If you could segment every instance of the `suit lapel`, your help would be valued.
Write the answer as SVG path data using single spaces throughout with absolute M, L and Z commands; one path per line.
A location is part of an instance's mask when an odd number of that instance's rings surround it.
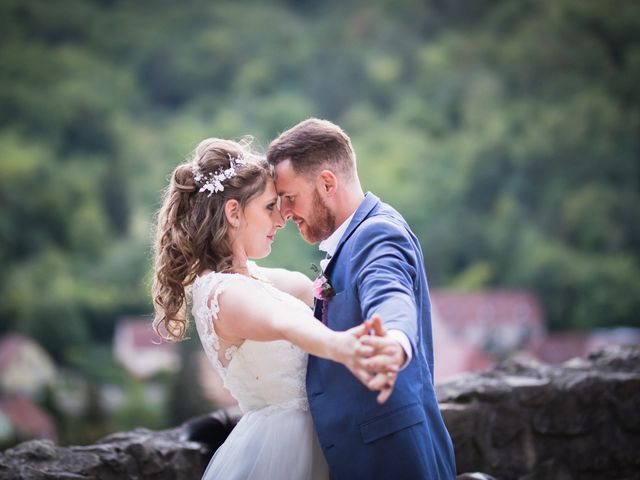
M 315 318 L 321 321 L 322 321 L 322 316 L 323 300 L 317 299 L 319 298 L 314 298 L 314 314 Z
M 369 215 L 374 208 L 380 203 L 380 199 L 371 192 L 367 192 L 363 200 L 355 213 L 344 234 L 340 240 L 334 254 L 331 258 L 325 270 L 325 275 L 329 278 L 337 257 L 338 257 L 342 247 L 348 239 L 355 231 L 358 227 Z

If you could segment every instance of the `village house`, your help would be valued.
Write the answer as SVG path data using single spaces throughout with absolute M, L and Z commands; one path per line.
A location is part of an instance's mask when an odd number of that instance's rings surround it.
M 58 437 L 55 423 L 51 417 L 32 400 L 39 397 L 45 387 L 53 385 L 57 377 L 55 364 L 46 351 L 32 339 L 17 333 L 10 333 L 0 339 L 0 444 L 10 444 L 16 441 L 34 438 L 46 438 L 54 440 Z
M 536 297 L 529 292 L 518 290 L 488 290 L 476 292 L 462 292 L 434 289 L 431 294 L 433 332 L 434 336 L 435 370 L 435 380 L 438 382 L 460 373 L 485 370 L 492 366 L 500 359 L 542 341 L 547 335 L 542 307 Z
M 113 347 L 115 359 L 124 366 L 126 370 L 139 379 L 147 379 L 162 371 L 174 372 L 178 370 L 180 362 L 179 356 L 175 345 L 161 340 L 153 330 L 151 316 L 138 316 L 136 317 L 124 317 L 118 320 L 115 331 Z
M 57 377 L 56 368 L 54 362 L 45 350 L 33 340 L 18 333 L 9 333 L 0 340 L 0 390 L 6 394 L 20 394 L 32 397 L 46 385 L 51 385 Z
M 607 329 L 603 328 L 582 332 L 569 331 L 550 334 L 541 342 L 532 345 L 527 349 L 527 353 L 546 363 L 559 364 L 578 357 L 585 357 L 591 353 L 609 346 L 640 345 L 640 328 L 618 327 Z
M 626 328 L 597 329 L 589 331 L 548 332 L 542 306 L 534 294 L 526 291 L 505 289 L 464 292 L 434 289 L 431 293 L 435 361 L 435 381 L 439 382 L 459 373 L 487 370 L 498 361 L 515 354 L 528 356 L 546 363 L 558 364 L 577 357 L 585 357 L 590 353 L 609 345 L 640 345 L 640 329 Z

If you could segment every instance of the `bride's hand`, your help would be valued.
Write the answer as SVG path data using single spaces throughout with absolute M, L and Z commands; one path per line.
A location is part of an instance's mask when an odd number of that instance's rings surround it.
M 335 342 L 333 346 L 334 352 L 334 359 L 346 366 L 348 370 L 366 386 L 373 379 L 374 375 L 367 370 L 365 361 L 373 352 L 373 348 L 362 344 L 360 338 L 369 334 L 370 326 L 363 322 L 362 324 L 342 332 L 335 332 Z

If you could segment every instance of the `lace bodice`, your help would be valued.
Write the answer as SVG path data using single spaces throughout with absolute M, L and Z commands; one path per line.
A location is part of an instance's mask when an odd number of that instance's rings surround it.
M 305 383 L 307 354 L 296 346 L 284 340 L 265 342 L 246 340 L 238 346 L 229 346 L 216 334 L 215 323 L 219 309 L 219 297 L 231 282 L 245 282 L 253 288 L 262 288 L 279 300 L 287 303 L 287 308 L 298 309 L 304 314 L 309 314 L 309 307 L 300 300 L 277 289 L 268 282 L 238 274 L 211 272 L 195 279 L 192 289 L 192 312 L 200 339 L 209 360 L 222 378 L 224 385 L 237 400 L 243 413 L 267 407 L 293 407 L 308 409 Z M 249 295 L 247 301 L 252 301 Z

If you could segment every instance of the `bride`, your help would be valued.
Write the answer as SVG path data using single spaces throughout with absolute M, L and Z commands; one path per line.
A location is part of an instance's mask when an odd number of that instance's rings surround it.
M 307 353 L 342 363 L 363 382 L 369 378 L 360 356 L 368 352 L 358 339 L 375 326 L 370 321 L 343 333 L 330 330 L 312 316 L 313 294 L 311 281 L 302 274 L 280 269 L 261 268 L 251 261 L 269 255 L 277 230 L 285 225 L 278 206 L 272 170 L 265 160 L 252 153 L 248 144 L 219 139 L 205 139 L 195 150 L 193 159 L 174 170 L 157 219 L 153 297 L 155 312 L 154 329 L 167 340 L 184 339 L 188 324 L 187 303 L 191 304 L 193 318 L 204 350 L 243 412 L 243 417 L 209 463 L 203 479 L 291 478 L 300 479 L 329 479 L 328 468 L 318 441 L 309 411 L 305 383 Z

